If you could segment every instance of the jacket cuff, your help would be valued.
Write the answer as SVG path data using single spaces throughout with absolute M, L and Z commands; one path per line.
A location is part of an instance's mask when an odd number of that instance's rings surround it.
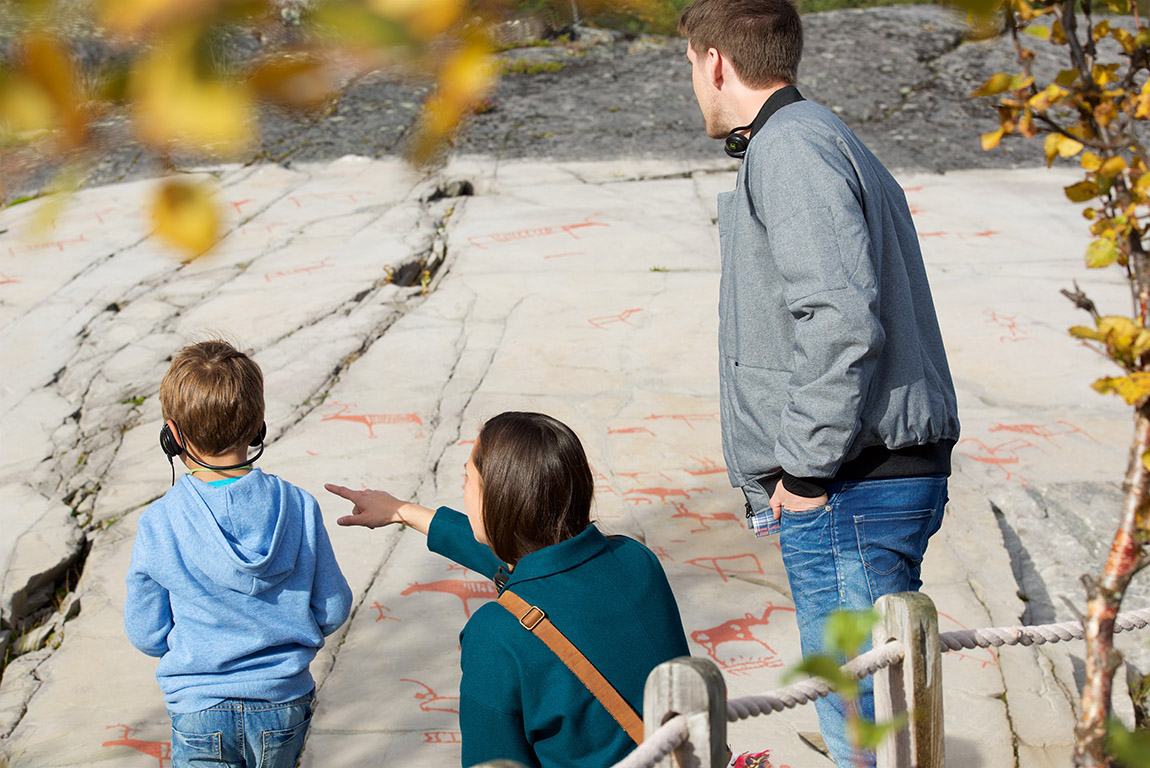
M 784 471 L 782 475 L 782 485 L 789 492 L 795 495 L 807 498 L 813 498 L 824 495 L 826 491 L 824 483 L 827 481 L 817 478 L 801 478 L 793 476 Z

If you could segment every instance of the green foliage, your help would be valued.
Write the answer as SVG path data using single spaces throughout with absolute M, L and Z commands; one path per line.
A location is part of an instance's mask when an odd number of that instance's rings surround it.
M 1108 748 L 1113 757 L 1118 761 L 1122 768 L 1150 768 L 1150 732 L 1144 731 L 1129 732 L 1117 718 L 1112 718 L 1109 723 L 1108 742 Z
M 545 73 L 555 73 L 561 71 L 565 65 L 561 62 L 534 62 L 522 59 L 512 59 L 501 62 L 500 67 L 500 74 L 504 75 L 515 74 L 533 75 Z
M 821 678 L 847 702 L 846 723 L 848 739 L 856 749 L 874 750 L 891 733 L 907 726 L 906 715 L 901 715 L 886 723 L 878 724 L 863 718 L 858 711 L 859 688 L 858 680 L 841 669 L 839 659 L 857 656 L 871 634 L 872 628 L 879 618 L 874 610 L 859 611 L 836 611 L 829 616 L 826 623 L 824 644 L 827 653 L 808 657 L 785 674 L 784 679 L 791 679 L 802 673 Z

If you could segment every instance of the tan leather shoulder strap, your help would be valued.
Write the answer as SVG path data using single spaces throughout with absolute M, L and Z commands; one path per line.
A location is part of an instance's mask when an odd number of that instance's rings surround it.
M 642 720 L 635 711 L 587 658 L 555 627 L 542 610 L 529 604 L 509 590 L 504 589 L 497 602 L 511 613 L 523 627 L 540 638 L 579 679 L 637 745 L 642 742 L 644 733 Z

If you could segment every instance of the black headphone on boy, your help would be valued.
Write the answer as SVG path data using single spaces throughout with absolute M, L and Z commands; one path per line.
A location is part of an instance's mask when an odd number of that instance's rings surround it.
M 260 448 L 255 455 L 240 463 L 224 466 L 211 465 L 202 461 L 190 452 L 186 452 L 182 444 L 184 440 L 182 433 L 176 424 L 176 434 L 180 436 L 178 441 L 166 421 L 159 434 L 159 443 L 172 468 L 172 482 L 174 486 L 174 458 L 186 453 L 187 457 L 200 466 L 213 471 L 225 471 L 245 467 L 259 459 L 264 451 L 264 443 L 267 431 L 266 422 L 262 423 L 259 429 L 249 445 Z

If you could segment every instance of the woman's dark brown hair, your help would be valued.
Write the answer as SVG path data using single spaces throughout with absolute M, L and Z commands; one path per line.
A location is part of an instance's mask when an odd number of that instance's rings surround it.
M 526 412 L 506 412 L 486 421 L 480 432 L 471 458 L 482 482 L 481 494 L 485 534 L 494 554 L 512 566 L 529 553 L 576 536 L 589 526 L 594 482 L 584 450 L 578 438 L 569 427 L 548 415 Z

